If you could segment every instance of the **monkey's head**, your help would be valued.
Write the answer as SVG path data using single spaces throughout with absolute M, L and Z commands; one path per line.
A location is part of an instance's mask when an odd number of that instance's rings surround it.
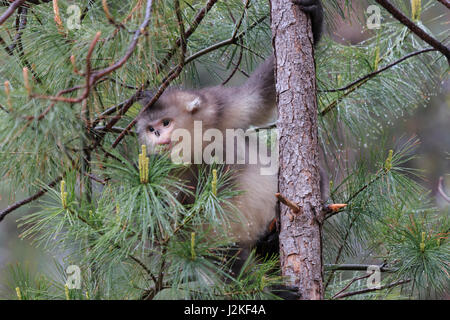
M 174 131 L 178 129 L 184 129 L 189 131 L 192 138 L 194 134 L 194 121 L 202 121 L 203 128 L 208 128 L 214 125 L 213 121 L 215 109 L 210 107 L 207 98 L 199 92 L 174 89 L 167 89 L 154 105 L 148 108 L 140 116 L 137 123 L 137 130 L 140 143 L 146 145 L 149 153 L 155 153 L 161 150 L 167 150 L 173 147 L 173 145 L 179 142 L 172 139 Z M 144 107 L 154 95 L 149 92 L 145 92 L 140 102 Z

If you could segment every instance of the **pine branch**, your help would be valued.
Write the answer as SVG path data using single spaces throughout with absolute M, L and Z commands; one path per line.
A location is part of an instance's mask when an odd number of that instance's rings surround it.
M 421 50 L 409 54 L 401 58 L 382 68 L 368 74 L 341 88 L 335 89 L 322 90 L 318 92 L 332 92 L 345 91 L 362 82 L 366 82 L 366 80 L 368 80 L 385 71 L 410 58 L 420 54 L 432 51 L 437 51 L 437 49 L 432 48 L 429 48 Z M 322 117 L 323 116 L 330 111 L 328 108 L 321 112 Z
M 12 56 L 14 50 L 17 45 L 18 41 L 21 39 L 22 31 L 25 27 L 27 22 L 26 18 L 26 14 L 22 15 L 20 11 L 21 8 L 19 8 L 18 20 L 19 24 L 16 31 L 16 35 L 14 36 L 13 43 L 9 45 L 7 45 L 5 40 L 4 39 L 0 37 L 0 42 L 9 56 Z M 16 22 L 17 24 L 17 19 Z
M 172 81 L 176 79 L 180 74 L 185 64 L 185 57 L 187 49 L 187 41 L 183 34 L 185 34 L 184 27 L 181 15 L 179 11 L 179 4 L 178 0 L 175 0 L 176 13 L 179 26 L 181 41 L 181 50 L 180 54 L 179 63 L 169 74 L 170 74 L 163 82 L 159 88 L 157 92 L 149 102 L 140 111 L 138 116 L 121 132 L 112 145 L 112 149 L 116 147 L 127 133 L 131 130 L 137 122 L 139 116 L 145 112 L 149 108 L 154 105 L 159 98 Z
M 442 53 L 447 59 L 450 65 L 450 49 L 445 45 L 427 33 L 407 17 L 403 13 L 393 6 L 389 0 L 376 0 L 376 2 L 385 8 L 389 12 L 399 21 L 411 30 L 415 34 L 424 41 L 426 42 L 434 48 Z
M 52 0 L 25 0 L 25 5 L 32 4 L 36 5 L 48 3 L 54 1 Z M 0 6 L 8 6 L 14 0 L 1 0 L 0 2 Z
M 422 50 L 411 53 L 378 70 L 368 74 L 358 79 L 344 87 L 337 89 L 324 90 L 319 92 L 333 92 L 344 91 L 349 90 L 341 96 L 336 100 L 331 103 L 323 110 L 319 113 L 322 117 L 337 107 L 338 103 L 344 98 L 354 91 L 359 88 L 369 80 L 381 73 L 392 68 L 402 62 L 410 58 L 420 54 L 432 51 L 437 51 L 433 48 L 428 48 Z
M 13 54 L 10 50 L 9 52 L 9 48 L 7 47 L 9 47 L 5 40 L 1 37 L 0 38 L 0 43 L 6 52 L 7 54 L 11 56 Z
M 92 81 L 91 70 L 91 57 L 97 43 L 98 43 L 101 33 L 97 32 L 89 47 L 86 59 L 86 70 L 85 74 L 86 80 L 86 84 L 84 87 L 85 89 L 83 93 L 80 97 L 72 98 L 65 98 L 58 94 L 55 96 L 46 96 L 34 94 L 32 96 L 33 98 L 46 99 L 55 102 L 59 101 L 71 103 L 77 103 L 81 102 L 87 98 L 90 92 L 90 90 L 95 81 Z M 61 91 L 71 92 L 76 90 L 80 88 L 80 86 L 78 86 L 67 89 Z
M 34 69 L 27 59 L 26 60 L 22 40 L 22 33 L 25 28 L 27 24 L 27 20 L 28 10 L 26 7 L 20 7 L 18 11 L 18 15 L 17 17 L 19 22 L 16 33 L 15 37 L 11 46 L 9 46 L 7 51 L 13 52 L 16 46 L 18 47 L 18 51 L 19 55 L 22 65 L 26 66 L 31 73 L 32 73 L 33 77 L 37 82 L 41 84 L 42 82 L 40 78 L 36 73 Z
M 105 126 L 98 126 L 94 128 L 95 131 L 100 132 L 105 132 L 120 133 L 125 130 L 124 128 L 116 127 L 112 127 L 109 129 Z M 128 135 L 136 136 L 136 132 L 132 131 L 127 132 Z
M 344 293 L 338 296 L 332 297 L 336 299 L 341 299 L 347 297 L 368 293 L 381 290 L 387 289 L 408 283 L 412 280 L 410 279 L 406 279 L 408 280 L 400 280 L 396 282 L 386 285 L 382 286 L 379 288 L 369 288 L 356 291 L 352 292 Z
M 142 112 L 153 105 L 159 98 L 172 81 L 176 79 L 182 70 L 185 65 L 192 62 L 201 56 L 211 52 L 220 48 L 234 43 L 242 38 L 247 32 L 251 30 L 268 17 L 264 16 L 256 21 L 245 30 L 240 33 L 233 38 L 233 37 L 224 41 L 219 42 L 196 53 L 187 58 L 185 58 L 183 62 L 183 66 L 178 65 L 173 68 L 162 82 L 156 93 L 146 106 L 143 107 L 140 112 Z M 112 145 L 113 148 L 115 148 L 129 131 L 132 129 L 137 122 L 137 116 L 124 130 L 116 139 Z M 148 81 L 142 87 L 143 90 L 149 84 Z M 187 41 L 187 38 L 184 39 Z
M 109 23 L 113 25 L 118 29 L 122 29 L 121 28 L 127 31 L 129 31 L 128 30 L 123 23 L 120 23 L 116 22 L 109 10 L 109 8 L 106 0 L 102 0 L 102 6 L 105 14 Z
M 358 213 L 354 214 L 351 221 L 349 226 L 347 229 L 342 243 L 338 250 L 338 252 L 334 262 L 334 264 L 338 264 L 339 261 L 343 251 L 344 246 L 347 241 L 348 237 L 350 236 L 350 232 L 356 220 L 360 213 L 359 211 Z M 325 290 L 326 290 L 334 275 L 336 270 L 332 270 L 325 284 L 324 289 Z
M 56 104 L 57 101 L 53 101 L 38 117 L 37 115 L 37 118 L 33 116 L 28 116 L 24 118 L 26 119 L 30 122 L 35 119 L 39 120 L 38 121 L 43 119 L 51 110 Z M 56 97 L 60 97 L 61 96 L 64 94 L 70 93 L 74 91 L 79 90 L 83 88 L 84 87 L 80 85 L 71 88 L 65 89 L 62 90 L 57 93 Z
M 79 220 L 99 235 L 104 237 L 105 233 L 103 231 L 99 230 L 83 217 L 69 208 L 67 208 L 68 212 L 75 218 Z M 127 254 L 127 257 L 136 262 L 152 279 L 156 279 L 152 273 L 143 262 L 131 254 Z M 113 242 L 113 246 L 117 249 L 122 249 L 122 247 L 118 244 Z
M 184 34 L 184 39 L 186 40 L 192 35 L 208 12 L 211 10 L 214 5 L 218 0 L 209 0 L 205 7 L 199 10 L 193 20 L 188 29 Z M 183 37 L 181 35 L 176 41 L 174 47 L 170 49 L 166 55 L 157 66 L 156 73 L 160 72 L 164 66 L 166 66 L 180 46 L 182 42 Z
M 240 65 L 243 55 L 243 51 L 244 47 L 241 40 L 240 45 L 240 52 L 237 64 L 235 66 L 230 74 L 222 83 L 222 85 L 224 85 L 230 81 L 236 72 Z M 244 5 L 244 9 L 238 22 L 236 23 L 235 24 L 235 28 L 233 33 L 232 38 L 235 38 L 240 27 L 245 16 L 245 14 L 249 6 L 250 2 L 250 0 L 246 0 L 246 1 Z
M 240 18 L 235 26 L 232 36 L 232 38 L 235 38 L 239 30 L 243 20 L 245 16 L 245 14 L 249 6 L 250 0 L 245 0 L 244 6 L 244 10 L 243 10 Z
M 353 199 L 354 199 L 361 193 L 386 174 L 390 170 L 382 169 L 377 172 L 375 177 L 368 183 L 361 187 L 359 190 L 349 197 L 346 203 L 350 204 Z M 335 260 L 334 264 L 338 263 L 340 258 L 343 251 L 344 246 L 347 241 L 348 237 L 350 236 L 350 232 L 354 224 L 360 213 L 360 212 L 354 214 L 345 235 L 342 243 L 338 250 L 338 253 Z M 330 282 L 333 277 L 336 270 L 332 270 L 325 284 L 325 289 L 327 288 Z M 333 212 L 325 216 L 324 220 L 326 220 L 337 214 L 344 212 L 342 211 Z
M 49 191 L 49 189 L 53 188 L 62 178 L 61 176 L 51 182 L 45 187 L 43 188 L 33 195 L 27 198 L 17 202 L 9 206 L 0 212 L 0 222 L 10 213 L 26 204 L 27 204 L 39 198 Z
M 132 105 L 132 104 L 138 100 L 142 89 L 142 86 L 141 88 L 137 88 L 137 92 L 132 95 L 131 97 L 124 101 L 107 109 L 100 114 L 93 122 L 93 127 L 97 126 L 99 122 L 105 119 L 109 116 L 117 112 L 116 118 L 117 116 L 119 117 L 116 122 L 120 119 L 121 116 L 125 114 Z
M 301 212 L 301 208 L 298 205 L 291 201 L 287 199 L 282 195 L 280 193 L 276 193 L 275 195 L 280 202 L 287 206 L 291 209 L 293 213 L 299 213 Z
M 8 113 L 10 112 L 4 107 L 0 104 L 0 109 L 5 112 Z
M 228 39 L 222 41 L 212 45 L 199 51 L 194 54 L 193 54 L 186 59 L 185 64 L 187 64 L 204 55 L 211 52 L 228 45 L 236 44 L 247 32 L 251 30 L 255 27 L 260 23 L 264 21 L 268 16 L 263 16 L 243 31 L 238 35 L 237 34 L 234 38 L 233 36 Z
M 385 170 L 380 170 L 372 180 L 364 185 L 360 189 L 350 196 L 346 202 L 346 204 L 350 204 L 352 200 L 354 200 L 357 196 L 368 188 L 374 183 L 386 174 L 388 172 Z M 324 220 L 326 220 L 346 210 L 344 209 L 342 210 L 331 212 L 326 214 Z
M 368 278 L 374 273 L 369 273 L 369 274 L 358 277 L 353 278 L 346 286 L 332 297 L 332 299 L 336 299 L 336 298 L 350 287 L 354 282 L 367 278 Z
M 12 55 L 14 50 L 18 43 L 21 39 L 22 33 L 26 26 L 27 22 L 27 12 L 25 7 L 24 10 L 26 11 L 21 11 L 19 7 L 18 14 L 18 16 L 19 24 L 16 31 L 16 34 L 13 40 L 12 44 L 7 47 L 6 50 L 9 55 Z
M 87 4 L 83 10 L 83 11 L 80 17 L 80 22 L 83 22 L 84 19 L 87 15 L 91 7 L 91 3 L 92 4 L 96 1 L 94 0 L 89 0 Z
M 369 267 L 374 266 L 371 264 L 327 264 L 324 266 L 325 270 L 344 271 L 367 271 Z M 386 263 L 378 266 L 380 268 L 380 272 L 395 272 L 396 270 L 386 267 Z
M 235 66 L 234 67 L 232 71 L 229 75 L 221 84 L 222 85 L 226 85 L 233 77 L 239 68 L 242 60 L 243 55 L 243 51 L 244 47 L 242 45 L 240 48 L 240 51 L 237 63 L 233 65 Z
M 26 0 L 15 0 L 9 7 L 0 17 L 0 25 L 1 25 L 14 13 L 16 9 L 20 7 Z M 5 5 L 4 1 L 3 3 L 2 1 L 2 5 Z
M 43 96 L 35 95 L 32 97 L 47 99 L 53 101 L 61 101 L 71 103 L 78 103 L 84 100 L 88 97 L 91 88 L 97 81 L 116 70 L 122 67 L 129 59 L 133 53 L 136 47 L 140 37 L 144 34 L 150 22 L 151 14 L 152 0 L 147 0 L 147 2 L 144 20 L 135 32 L 132 40 L 128 47 L 124 56 L 108 67 L 91 72 L 91 56 L 100 36 L 100 32 L 97 33 L 90 45 L 86 60 L 86 79 L 85 90 L 81 96 L 74 98 L 66 98 L 58 96 Z
M 120 110 L 107 124 L 104 129 L 100 137 L 97 137 L 94 143 L 89 149 L 94 150 L 101 142 L 106 133 L 110 131 L 113 127 L 122 117 L 133 105 L 138 100 L 141 95 L 144 85 L 142 85 L 137 92 L 126 101 L 122 105 L 118 110 Z M 126 128 L 119 134 L 124 136 L 130 133 L 130 128 Z M 94 121 L 94 124 L 98 123 L 98 119 Z M 110 107 L 107 111 L 112 109 Z
M 136 47 L 140 37 L 144 34 L 150 22 L 152 4 L 152 0 L 147 0 L 147 4 L 146 7 L 144 20 L 137 30 L 135 31 L 134 36 L 124 56 L 116 62 L 110 66 L 102 70 L 96 71 L 94 75 L 93 82 L 118 69 L 124 65 L 128 60 L 130 58 Z

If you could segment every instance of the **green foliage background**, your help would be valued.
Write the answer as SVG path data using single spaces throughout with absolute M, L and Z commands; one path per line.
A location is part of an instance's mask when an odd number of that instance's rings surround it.
M 111 65 L 125 54 L 134 32 L 143 21 L 146 0 L 110 1 L 106 2 L 115 21 L 124 23 L 122 28 L 109 22 L 100 1 L 58 1 L 63 26 L 58 28 L 51 3 L 32 6 L 27 11 L 27 21 L 14 52 L 0 51 L 0 82 L 9 81 L 10 93 L 0 89 L 0 173 L 3 191 L 33 193 L 57 177 L 64 177 L 67 201 L 57 184 L 31 213 L 20 220 L 21 235 L 59 258 L 52 274 L 32 274 L 21 266 L 11 267 L 10 293 L 14 298 L 18 287 L 21 299 L 50 299 L 231 298 L 274 298 L 267 288 L 282 281 L 275 271 L 276 259 L 261 261 L 252 256 L 241 274 L 230 278 L 223 254 L 229 239 L 212 240 L 206 224 L 218 230 L 225 228 L 230 218 L 228 200 L 239 192 L 229 182 L 229 174 L 218 167 L 217 194 L 212 190 L 212 172 L 204 172 L 196 192 L 194 205 L 181 205 L 174 196 L 175 192 L 192 193 L 182 182 L 168 172 L 186 169 L 161 158 L 150 158 L 149 183 L 141 184 L 138 167 L 138 144 L 135 136 L 129 135 L 115 148 L 111 147 L 120 132 L 136 116 L 140 106 L 136 104 L 105 134 L 102 129 L 114 115 L 101 118 L 101 113 L 129 99 L 141 84 L 156 89 L 179 62 L 180 48 L 175 44 L 181 33 L 175 14 L 176 1 L 154 1 L 149 26 L 140 39 L 131 58 L 120 68 L 95 85 L 84 103 L 56 102 L 41 120 L 37 118 L 52 104 L 49 100 L 37 97 L 30 98 L 23 79 L 23 68 L 28 66 L 32 94 L 54 96 L 61 90 L 85 83 L 85 78 L 75 72 L 69 57 L 74 56 L 77 70 L 84 71 L 89 47 L 98 31 L 102 34 L 91 56 L 92 70 L 101 69 Z M 411 280 L 400 289 L 377 291 L 357 298 L 427 297 L 448 291 L 450 254 L 448 213 L 433 206 L 427 190 L 420 183 L 421 173 L 407 167 L 409 161 L 416 156 L 417 139 L 404 139 L 392 145 L 388 128 L 439 93 L 448 75 L 448 63 L 437 51 L 420 54 L 344 91 L 329 92 L 427 46 L 397 21 L 386 19 L 378 30 L 372 30 L 371 36 L 357 45 L 342 44 L 326 36 L 316 50 L 321 144 L 332 181 L 330 202 L 350 204 L 344 211 L 327 220 L 324 226 L 324 261 L 327 266 L 351 262 L 388 265 L 395 272 L 383 273 L 382 284 Z M 209 75 L 209 85 L 222 83 L 239 62 L 244 75 L 272 51 L 268 1 L 250 1 L 247 10 L 242 0 L 216 2 L 187 41 L 186 64 L 173 85 L 204 86 L 204 73 Z M 329 299 L 348 284 L 348 274 L 328 269 L 325 274 Z M 346 17 L 353 12 L 350 0 L 340 5 L 334 0 L 325 2 L 329 29 L 333 28 L 336 15 Z M 191 27 L 197 13 L 207 2 L 191 0 L 179 2 L 185 30 Z M 82 272 L 82 289 L 65 290 L 66 266 L 79 265 Z M 80 29 L 68 29 L 68 7 L 76 3 L 85 14 Z M 18 27 L 13 17 L 0 28 L 0 37 L 12 44 Z M 439 4 L 435 1 L 422 1 L 422 16 Z M 407 1 L 393 2 L 409 16 L 410 8 Z M 174 55 L 167 64 L 161 62 L 174 49 Z M 360 281 L 352 286 L 352 291 L 365 286 Z M 82 89 L 64 96 L 78 97 Z M 89 179 L 89 175 L 97 177 L 104 185 Z M 225 43 L 236 34 L 238 41 Z

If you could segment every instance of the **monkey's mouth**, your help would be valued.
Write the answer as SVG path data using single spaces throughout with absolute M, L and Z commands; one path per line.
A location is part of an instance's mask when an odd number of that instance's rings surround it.
M 157 151 L 160 152 L 168 152 L 172 150 L 179 142 L 174 143 L 172 142 L 167 143 L 169 144 L 158 145 L 156 148 Z

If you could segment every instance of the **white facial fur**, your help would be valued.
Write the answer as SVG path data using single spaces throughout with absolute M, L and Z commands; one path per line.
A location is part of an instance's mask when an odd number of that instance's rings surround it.
M 189 112 L 193 112 L 197 110 L 200 105 L 200 98 L 198 97 L 196 98 L 187 104 L 186 109 Z

